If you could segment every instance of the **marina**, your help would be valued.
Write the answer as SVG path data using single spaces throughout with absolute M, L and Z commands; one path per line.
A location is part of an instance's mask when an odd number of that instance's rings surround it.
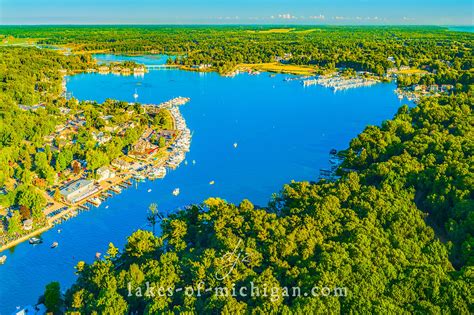
M 317 78 L 311 79 L 303 80 L 303 86 L 308 87 L 314 85 L 319 85 L 328 88 L 330 88 L 336 92 L 337 91 L 345 90 L 363 87 L 368 87 L 379 83 L 379 81 L 374 79 L 362 77 L 359 76 L 354 78 L 346 78 L 340 75 L 334 75 L 336 76 L 329 75 L 331 76 L 318 76 Z

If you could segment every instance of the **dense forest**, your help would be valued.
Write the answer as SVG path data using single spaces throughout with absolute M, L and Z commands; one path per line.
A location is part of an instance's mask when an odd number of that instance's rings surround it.
M 371 126 L 352 141 L 346 153 L 345 172 L 337 182 L 296 182 L 286 185 L 265 208 L 257 208 L 245 199 L 237 206 L 218 199 L 209 199 L 200 205 L 191 206 L 164 219 L 160 236 L 140 230 L 131 235 L 122 252 L 110 244 L 107 257 L 90 265 L 79 262 L 77 283 L 67 292 L 66 301 L 69 310 L 83 313 L 116 314 L 134 312 L 154 314 L 162 312 L 222 313 L 423 313 L 472 314 L 473 231 L 472 132 L 472 97 L 461 94 L 451 97 L 426 99 L 413 109 L 402 107 L 394 118 L 379 127 Z M 197 291 L 199 286 L 234 288 L 249 287 L 251 282 L 256 286 L 278 288 L 280 293 L 286 288 L 300 287 L 303 293 L 315 286 L 347 287 L 348 293 L 346 297 L 264 296 L 221 296 L 208 291 L 199 297 L 179 292 L 158 296 L 130 294 L 130 288 L 145 287 L 146 282 L 155 287 L 172 289 L 190 287 Z M 227 253 L 234 253 L 235 267 L 230 269 Z M 223 269 L 231 271 L 223 280 L 215 275 Z M 236 248 L 245 253 L 246 259 L 237 259 Z
M 183 26 L 179 27 L 159 26 L 51 26 L 36 27 L 0 26 L 0 32 L 4 37 L 27 38 L 38 39 L 38 45 L 61 45 L 77 52 L 91 52 L 102 51 L 116 53 L 162 53 L 179 57 L 168 62 L 186 66 L 212 65 L 212 69 L 224 73 L 232 71 L 237 64 L 250 64 L 267 63 L 276 61 L 294 65 L 310 65 L 321 72 L 333 70 L 337 68 L 349 68 L 362 71 L 368 71 L 380 76 L 387 73 L 389 69 L 406 66 L 427 71 L 430 75 L 423 79 L 419 76 L 410 75 L 400 81 L 404 85 L 418 82 L 444 84 L 461 84 L 466 90 L 473 82 L 472 45 L 474 36 L 469 33 L 448 31 L 445 27 L 368 27 L 304 26 L 274 29 L 270 27 L 256 26 Z

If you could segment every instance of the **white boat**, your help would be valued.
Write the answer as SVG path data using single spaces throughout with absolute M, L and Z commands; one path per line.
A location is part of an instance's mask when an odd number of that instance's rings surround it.
M 237 148 L 238 147 L 238 143 L 236 142 L 233 144 L 234 148 Z
M 212 179 L 209 183 L 209 185 L 214 185 L 215 183 L 214 179 L 213 181 Z
M 146 179 L 144 175 L 140 174 L 136 174 L 135 176 L 134 174 L 134 178 L 138 181 L 144 181 Z
M 194 161 L 193 159 L 192 164 L 195 165 L 196 163 L 195 159 Z
M 54 242 L 51 244 L 51 248 L 55 248 L 59 245 L 58 242 Z
M 105 205 L 105 209 L 108 209 L 109 208 L 108 204 L 106 207 Z
M 179 188 L 175 188 L 172 193 L 174 196 L 178 196 L 180 193 L 180 189 Z
M 160 167 L 152 170 L 148 175 L 149 177 L 153 179 L 154 178 L 162 178 L 166 176 L 166 168 L 162 167 Z
M 0 257 L 0 265 L 5 263 L 7 258 L 7 257 L 8 256 L 4 255 Z
M 97 207 L 100 206 L 101 202 L 102 202 L 99 198 L 95 197 L 96 198 L 91 198 L 90 201 L 93 205 Z
M 153 189 L 148 189 L 147 191 L 149 194 L 152 190 Z

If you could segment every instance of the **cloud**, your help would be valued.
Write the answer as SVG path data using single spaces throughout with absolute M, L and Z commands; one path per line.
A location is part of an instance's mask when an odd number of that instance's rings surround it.
M 404 15 L 403 20 L 406 21 L 414 21 L 415 19 L 414 18 L 406 17 Z
M 287 20 L 291 19 L 295 19 L 297 18 L 289 13 L 284 13 L 286 14 L 280 14 L 279 13 L 278 18 L 283 19 L 287 19 Z
M 224 16 L 218 16 L 217 19 L 220 20 L 238 20 L 241 18 L 238 16 L 228 16 L 222 17 Z
M 324 20 L 325 18 L 325 16 L 321 14 L 317 16 L 312 16 L 308 17 L 311 19 L 318 20 Z

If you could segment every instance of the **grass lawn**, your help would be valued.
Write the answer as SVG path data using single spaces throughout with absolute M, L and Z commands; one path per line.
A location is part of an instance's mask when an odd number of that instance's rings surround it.
M 299 65 L 294 65 L 282 64 L 278 62 L 271 63 L 249 64 L 241 64 L 237 65 L 237 69 L 242 70 L 247 69 L 251 69 L 264 72 L 270 72 L 291 74 L 302 75 L 313 75 L 317 73 L 317 69 L 315 67 Z
M 428 72 L 424 70 L 418 69 L 409 69 L 405 70 L 402 70 L 395 72 L 399 74 L 416 75 L 416 74 L 423 75 L 428 73 Z

